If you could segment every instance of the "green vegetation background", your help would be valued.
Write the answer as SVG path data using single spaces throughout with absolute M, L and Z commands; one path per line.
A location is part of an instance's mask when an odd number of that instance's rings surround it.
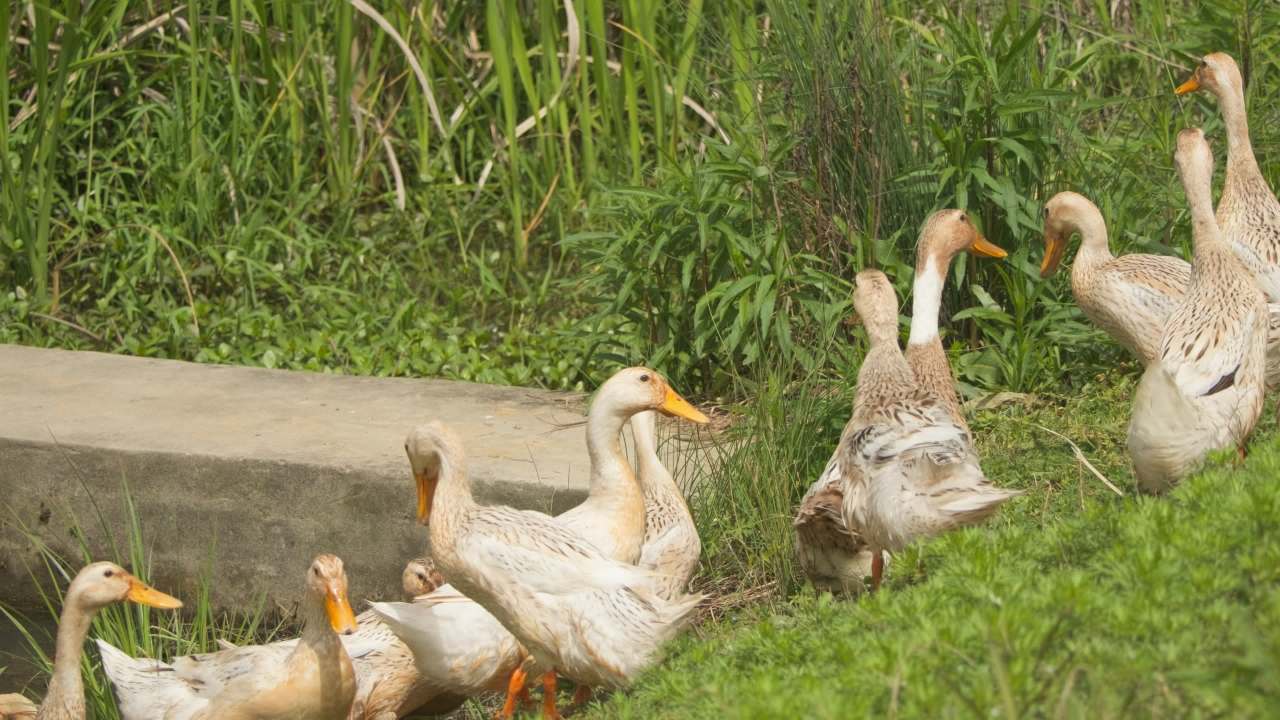
M 720 598 L 721 610 L 676 647 L 673 662 L 592 712 L 633 717 L 895 716 L 1176 717 L 1264 716 L 1279 703 L 1275 528 L 1280 522 L 1273 425 L 1264 425 L 1244 469 L 1215 469 L 1164 500 L 1118 498 L 1081 465 L 1059 431 L 1126 493 L 1130 472 L 1121 447 L 1135 364 L 1079 315 L 1064 275 L 1040 281 L 1040 205 L 1055 192 L 1072 188 L 1095 200 L 1108 220 L 1115 252 L 1188 252 L 1186 205 L 1171 166 L 1172 140 L 1182 126 L 1203 125 L 1221 160 L 1226 146 L 1212 100 L 1171 95 L 1204 52 L 1230 51 L 1245 72 L 1254 148 L 1273 189 L 1280 184 L 1280 4 L 1266 0 L 1028 1 L 1023 2 L 534 0 L 387 3 L 242 0 L 185 3 L 52 0 L 0 4 L 0 341 L 327 372 L 441 377 L 589 390 L 620 365 L 644 362 L 664 371 L 684 394 L 728 407 L 737 420 L 713 473 L 688 479 L 705 550 L 700 583 Z M 955 263 L 944 300 L 943 332 L 966 399 L 1008 390 L 1014 403 L 973 413 L 988 474 L 1028 493 L 990 526 L 913 549 L 893 565 L 886 593 L 851 605 L 810 597 L 798 578 L 791 547 L 790 510 L 828 456 L 848 412 L 851 382 L 864 345 L 850 318 L 850 277 L 862 266 L 884 267 L 907 307 L 917 227 L 931 209 L 967 207 L 1009 260 Z M 100 628 L 126 647 L 165 654 L 209 647 L 215 634 L 256 635 L 262 618 L 220 622 L 206 610 L 153 641 L 145 617 L 110 616 Z M 94 675 L 95 712 L 110 717 L 109 694 Z

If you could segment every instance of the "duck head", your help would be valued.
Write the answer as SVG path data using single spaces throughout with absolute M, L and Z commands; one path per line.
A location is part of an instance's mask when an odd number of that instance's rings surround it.
M 163 609 L 175 609 L 184 606 L 181 601 L 151 587 L 115 563 L 107 562 L 96 562 L 84 567 L 76 576 L 67 590 L 67 602 L 77 604 L 82 610 L 96 610 L 119 601 L 127 601 Z
M 345 635 L 351 635 L 356 630 L 356 620 L 348 598 L 348 583 L 342 560 L 333 554 L 322 554 L 315 557 L 307 573 L 306 584 L 307 591 L 312 597 L 320 602 L 330 625 L 335 632 Z

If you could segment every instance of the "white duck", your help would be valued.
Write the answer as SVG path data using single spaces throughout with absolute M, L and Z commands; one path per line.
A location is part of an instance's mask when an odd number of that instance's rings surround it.
M 871 347 L 859 371 L 856 401 L 846 451 L 855 470 L 849 474 L 843 496 L 844 522 L 864 537 L 873 552 L 872 583 L 877 588 L 883 568 L 882 551 L 898 552 L 913 541 L 984 520 L 1018 492 L 997 488 L 981 472 L 968 430 L 955 420 L 948 405 L 920 381 L 898 347 L 897 301 L 890 281 L 879 270 L 864 270 L 857 275 L 854 305 L 868 333 Z
M 586 539 L 544 514 L 499 506 L 480 506 L 473 498 L 460 444 L 452 432 L 437 422 L 418 428 L 410 437 L 410 455 L 424 459 L 418 480 L 420 520 L 429 524 L 432 555 L 443 573 L 464 594 L 484 606 L 517 638 L 531 656 L 511 677 L 505 714 L 514 709 L 514 700 L 530 672 L 543 675 L 545 717 L 556 717 L 556 672 L 586 686 L 621 687 L 655 661 L 661 645 L 677 632 L 701 599 L 687 595 L 672 601 L 660 596 L 653 572 L 612 560 Z M 666 383 L 654 373 L 633 375 L 624 406 L 629 416 L 644 409 L 662 409 L 670 397 Z
M 356 691 L 355 671 L 338 633 L 351 634 L 355 629 L 355 618 L 347 597 L 347 580 L 341 559 L 324 553 L 313 560 L 305 577 L 306 590 L 302 606 L 304 625 L 300 640 L 292 647 L 273 645 L 244 647 L 212 653 L 179 657 L 168 663 L 146 658 L 133 658 L 102 640 L 98 641 L 104 668 L 117 696 L 124 720 L 297 720 L 346 720 Z
M 0 709 L 14 718 L 35 718 L 39 720 L 84 720 L 86 712 L 81 666 L 82 649 L 95 614 L 103 608 L 116 602 L 127 601 L 164 609 L 182 608 L 181 601 L 152 588 L 116 564 L 109 562 L 96 562 L 84 567 L 73 579 L 65 595 L 57 633 L 52 673 L 45 698 L 39 708 L 21 695 L 0 695 Z
M 557 521 L 594 544 L 609 558 L 634 565 L 639 559 L 645 538 L 646 504 L 644 493 L 622 449 L 621 430 L 631 416 L 625 403 L 634 385 L 652 380 L 666 389 L 660 408 L 666 414 L 706 424 L 707 418 L 676 393 L 655 371 L 640 366 L 619 370 L 599 388 L 590 406 L 586 427 L 587 443 L 591 466 L 589 493 L 584 502 L 557 516 Z
M 1243 264 L 1223 238 L 1213 217 L 1211 190 L 1214 158 L 1200 129 L 1187 129 L 1178 134 L 1175 160 L 1191 209 L 1194 250 L 1191 281 L 1183 300 L 1169 318 L 1162 341 L 1160 359 L 1147 368 L 1136 392 L 1127 440 L 1139 486 L 1150 493 L 1166 490 L 1198 467 L 1211 450 L 1232 447 L 1242 450 L 1261 412 L 1265 379 L 1267 310 L 1264 299 Z

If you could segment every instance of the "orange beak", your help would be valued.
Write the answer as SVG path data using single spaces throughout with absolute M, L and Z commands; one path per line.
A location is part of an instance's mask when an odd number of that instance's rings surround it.
M 162 609 L 175 609 L 183 607 L 183 603 L 179 600 L 155 589 L 130 574 L 127 578 L 129 586 L 125 599 L 139 604 Z
M 1008 253 L 1003 249 L 986 240 L 982 235 L 975 233 L 975 238 L 968 249 L 973 254 L 982 257 L 986 257 L 999 259 L 1007 257 Z
M 417 519 L 420 524 L 428 525 L 439 475 L 432 475 L 424 471 L 415 474 L 417 493 Z
M 1046 228 L 1044 237 L 1045 247 L 1045 253 L 1040 268 L 1041 279 L 1051 277 L 1056 271 L 1062 259 L 1067 243 L 1060 233 Z
M 1180 85 L 1175 88 L 1175 95 L 1182 95 L 1194 92 L 1201 88 L 1197 70 L 1197 73 L 1192 75 L 1190 78 Z
M 349 602 L 345 591 L 337 586 L 336 583 L 330 582 L 328 586 L 325 598 L 325 611 L 332 628 L 338 634 L 351 635 L 356 629 L 356 619 L 352 608 Z
M 666 415 L 683 418 L 699 424 L 709 424 L 709 418 L 695 408 L 687 401 L 668 386 L 662 403 L 657 409 Z

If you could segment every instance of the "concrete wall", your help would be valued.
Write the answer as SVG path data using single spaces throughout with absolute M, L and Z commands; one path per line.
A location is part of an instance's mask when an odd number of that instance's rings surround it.
M 584 498 L 589 472 L 579 396 L 443 381 L 359 378 L 219 366 L 0 345 L 0 601 L 25 606 L 35 602 L 26 568 L 39 560 L 31 537 L 78 558 L 76 528 L 81 528 L 95 558 L 109 558 L 113 542 L 124 551 L 128 540 L 125 483 L 136 505 L 157 586 L 180 596 L 191 596 L 202 573 L 211 576 L 215 605 L 242 607 L 264 593 L 270 603 L 292 604 L 300 594 L 302 578 L 314 553 L 333 552 L 345 559 L 354 599 L 397 596 L 404 561 L 423 552 L 426 531 L 413 521 L 415 494 L 401 443 L 410 427 L 433 418 L 450 423 L 466 441 L 471 473 L 482 501 L 560 512 Z

